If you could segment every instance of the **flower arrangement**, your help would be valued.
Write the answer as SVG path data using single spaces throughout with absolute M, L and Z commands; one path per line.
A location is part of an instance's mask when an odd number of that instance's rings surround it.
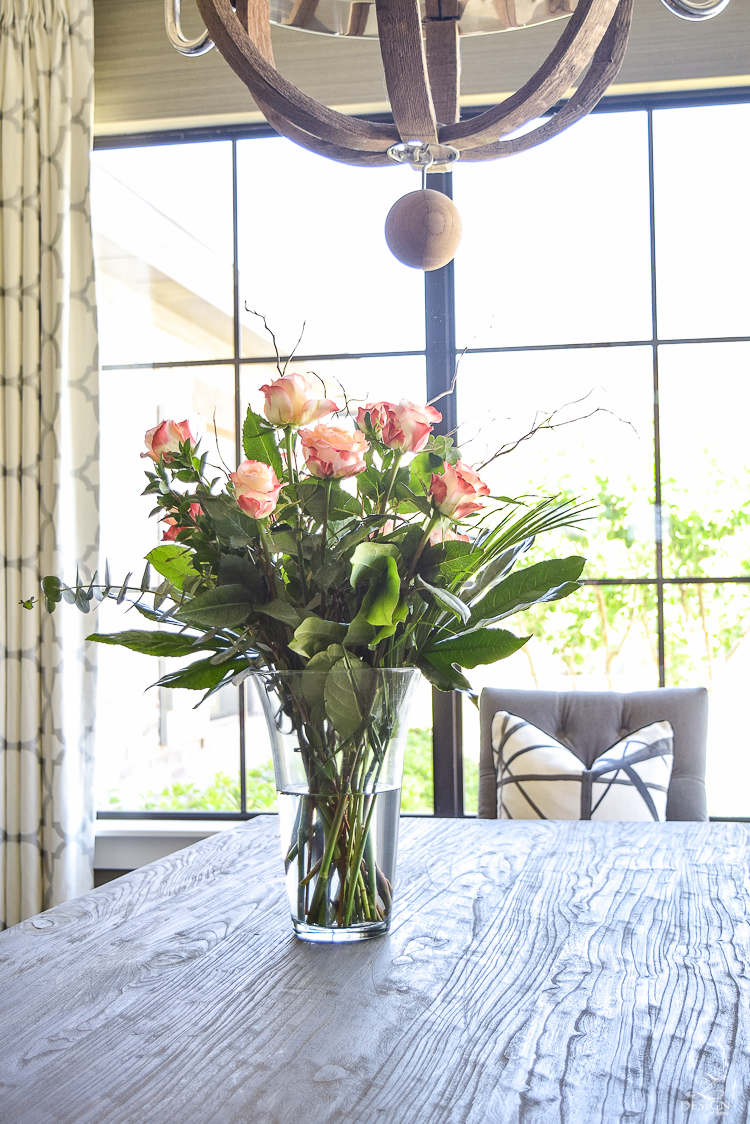
M 509 656 L 528 640 L 497 626 L 515 612 L 566 596 L 576 589 L 584 560 L 577 556 L 540 562 L 518 570 L 513 567 L 540 532 L 577 523 L 583 509 L 570 500 L 550 498 L 529 502 L 494 496 L 448 437 L 433 434 L 441 415 L 432 405 L 382 401 L 365 403 L 354 412 L 326 397 L 316 376 L 288 372 L 279 362 L 279 377 L 263 387 L 264 414 L 247 411 L 243 431 L 244 462 L 223 477 L 209 478 L 209 453 L 201 452 L 187 421 L 166 420 L 146 433 L 147 487 L 164 528 L 162 543 L 149 553 L 141 585 L 90 582 L 67 586 L 57 577 L 44 577 L 43 595 L 50 612 L 63 599 L 88 612 L 96 599 L 129 600 L 156 628 L 92 635 L 90 639 L 161 657 L 190 657 L 191 663 L 160 678 L 158 685 L 212 693 L 255 672 L 266 680 L 271 732 L 293 734 L 298 770 L 284 858 L 292 873 L 293 912 L 301 925 L 337 928 L 388 922 L 391 882 L 373 850 L 374 807 L 387 774 L 386 747 L 398 723 L 397 704 L 404 695 L 404 669 L 418 669 L 438 690 L 471 692 L 464 671 Z

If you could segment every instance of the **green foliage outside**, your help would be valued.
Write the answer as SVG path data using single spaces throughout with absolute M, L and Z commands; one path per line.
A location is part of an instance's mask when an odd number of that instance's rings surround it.
M 561 661 L 570 678 L 603 671 L 609 686 L 617 688 L 618 661 L 626 645 L 638 644 L 646 668 L 652 668 L 654 683 L 658 682 L 657 605 L 655 585 L 587 586 L 560 605 L 538 605 L 518 615 L 518 631 L 530 633 Z M 670 498 L 663 506 L 664 572 L 666 577 L 743 576 L 750 574 L 750 505 L 720 507 L 721 498 L 747 494 L 749 481 L 724 481 L 713 464 L 702 491 L 712 496 L 711 506 L 670 479 L 663 481 L 664 495 Z M 698 583 L 690 585 L 665 585 L 665 659 L 668 686 L 700 684 L 711 688 L 721 670 L 736 652 L 750 629 L 748 591 L 745 585 Z M 656 569 L 652 530 L 647 525 L 637 535 L 632 521 L 639 499 L 634 483 L 616 492 L 606 477 L 596 476 L 599 521 L 565 535 L 588 560 L 583 577 L 653 577 Z M 523 649 L 536 685 L 543 687 L 532 646 Z

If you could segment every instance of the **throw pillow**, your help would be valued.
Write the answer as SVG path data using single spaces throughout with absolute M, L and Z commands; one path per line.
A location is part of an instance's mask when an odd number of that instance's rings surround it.
M 554 819 L 664 821 L 673 761 L 673 729 L 668 721 L 654 722 L 627 735 L 600 755 L 588 770 L 574 753 L 557 740 L 516 715 L 501 711 L 494 715 L 491 732 L 497 784 L 497 814 L 500 819 Z

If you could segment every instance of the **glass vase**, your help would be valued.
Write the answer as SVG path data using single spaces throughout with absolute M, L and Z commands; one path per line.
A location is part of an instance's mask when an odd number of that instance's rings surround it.
M 358 663 L 342 661 L 329 670 L 253 672 L 271 738 L 278 801 L 282 849 L 293 928 L 299 939 L 320 942 L 351 942 L 383 935 L 388 931 L 392 912 L 404 753 L 410 703 L 420 673 L 415 669 L 373 669 Z

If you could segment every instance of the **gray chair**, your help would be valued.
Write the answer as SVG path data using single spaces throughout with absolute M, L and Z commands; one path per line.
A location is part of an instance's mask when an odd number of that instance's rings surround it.
M 669 720 L 674 730 L 674 762 L 666 809 L 666 820 L 707 820 L 705 782 L 708 694 L 705 688 L 664 689 L 627 693 L 605 692 L 555 692 L 488 688 L 483 690 L 480 701 L 480 721 L 481 739 L 479 773 L 479 818 L 497 818 L 496 778 L 491 745 L 491 722 L 496 711 L 507 711 L 533 724 L 575 752 L 588 769 L 599 755 L 626 734 L 654 721 Z

